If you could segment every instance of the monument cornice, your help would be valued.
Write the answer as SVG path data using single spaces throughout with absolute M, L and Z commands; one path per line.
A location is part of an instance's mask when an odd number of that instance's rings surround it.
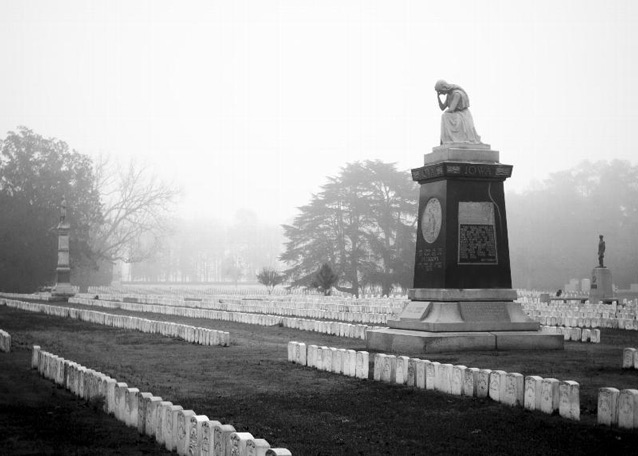
M 499 181 L 503 181 L 512 175 L 513 166 L 499 163 L 474 162 L 470 161 L 443 161 L 441 162 L 433 163 L 417 168 L 411 170 L 413 180 L 422 183 L 447 178 L 460 178 Z

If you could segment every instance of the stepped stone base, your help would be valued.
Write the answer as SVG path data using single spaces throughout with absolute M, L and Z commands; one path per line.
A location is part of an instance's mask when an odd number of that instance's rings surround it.
M 60 301 L 65 301 L 69 298 L 75 296 L 75 291 L 73 287 L 68 283 L 57 283 L 51 292 L 49 300 Z
M 366 337 L 368 350 L 384 352 L 407 353 L 429 353 L 471 351 L 514 350 L 562 350 L 564 346 L 564 335 L 545 334 L 535 331 L 437 332 L 423 331 L 389 328 L 368 331 Z
M 539 333 L 540 324 L 527 316 L 519 303 L 513 302 L 517 297 L 516 291 L 511 289 L 415 289 L 409 290 L 410 301 L 396 319 L 387 321 L 389 328 L 366 331 L 367 349 L 385 352 L 407 352 L 428 353 L 461 351 L 520 350 L 552 350 L 564 348 L 564 335 Z
M 410 289 L 409 294 L 411 302 L 407 304 L 397 319 L 388 320 L 387 324 L 390 328 L 415 330 L 435 332 L 474 332 L 497 331 L 538 331 L 541 325 L 527 316 L 519 303 L 513 302 L 517 297 L 516 290 L 509 289 Z

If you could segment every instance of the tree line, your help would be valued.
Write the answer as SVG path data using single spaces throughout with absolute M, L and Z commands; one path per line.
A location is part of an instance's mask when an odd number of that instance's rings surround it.
M 44 286 L 54 285 L 57 262 L 57 225 L 59 221 L 61 201 L 65 200 L 68 207 L 67 221 L 71 224 L 70 247 L 71 283 L 85 290 L 90 285 L 110 284 L 112 263 L 118 260 L 139 261 L 152 255 L 159 241 L 169 228 L 168 218 L 180 189 L 158 179 L 149 167 L 132 161 L 124 165 L 101 156 L 97 161 L 72 149 L 63 141 L 53 138 L 46 138 L 25 127 L 19 127 L 0 142 L 0 251 L 0 290 L 12 292 L 32 292 Z
M 346 164 L 318 190 L 290 223 L 279 226 L 261 223 L 251 211 L 240 210 L 231 224 L 208 219 L 186 221 L 170 218 L 180 189 L 157 178 L 150 168 L 133 162 L 122 164 L 101 156 L 94 160 L 70 148 L 64 141 L 43 137 L 22 126 L 0 141 L 0 291 L 29 292 L 54 283 L 57 258 L 57 231 L 60 203 L 64 197 L 70 210 L 67 217 L 72 226 L 71 247 L 72 283 L 84 287 L 111 283 L 111 265 L 117 261 L 131 263 L 130 278 L 137 281 L 178 282 L 260 281 L 271 289 L 285 281 L 286 286 L 314 288 L 328 294 L 332 288 L 356 295 L 367 289 L 386 295 L 412 287 L 414 260 L 418 190 L 408 171 L 397 170 L 395 164 L 372 160 Z M 602 233 L 607 241 L 606 264 L 611 268 L 615 284 L 623 288 L 638 280 L 638 166 L 625 161 L 582 162 L 573 168 L 553 174 L 523 193 L 506 192 L 513 283 L 516 288 L 559 289 L 570 279 L 588 277 L 597 262 L 597 236 Z
M 638 283 L 638 168 L 627 161 L 612 160 L 594 162 L 584 161 L 571 169 L 551 174 L 542 182 L 522 193 L 506 192 L 513 286 L 518 288 L 551 290 L 560 289 L 573 278 L 588 278 L 597 263 L 598 235 L 605 235 L 607 247 L 605 263 L 611 270 L 615 286 L 628 289 L 631 283 Z M 322 276 L 318 269 L 322 264 L 330 265 L 338 277 L 335 288 L 357 295 L 365 287 L 373 286 L 385 295 L 396 289 L 412 288 L 418 189 L 407 172 L 397 171 L 393 165 L 375 161 L 347 164 L 338 176 L 332 177 L 301 211 L 292 224 L 283 226 L 287 240 L 281 259 L 290 266 L 285 272 L 292 285 L 316 287 L 317 279 Z

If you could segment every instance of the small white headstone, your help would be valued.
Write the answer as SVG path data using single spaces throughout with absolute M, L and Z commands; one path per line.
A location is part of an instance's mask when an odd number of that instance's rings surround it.
M 125 393 L 126 395 L 125 414 L 125 422 L 129 427 L 133 427 L 137 428 L 138 418 L 138 398 L 139 388 L 127 388 Z
M 267 451 L 270 447 L 269 443 L 263 439 L 248 439 L 246 446 L 246 456 L 265 456 Z
M 346 375 L 346 370 L 348 361 L 348 357 L 347 350 L 342 348 L 336 350 L 341 354 L 337 357 L 339 358 L 338 373 Z
M 357 351 L 350 349 L 346 350 L 346 360 L 345 365 L 344 374 L 352 377 L 356 377 L 357 357 Z
M 342 361 L 342 352 L 337 349 L 338 348 L 331 347 L 330 350 L 332 354 L 332 364 L 330 369 L 329 370 L 334 373 L 341 373 Z
M 559 414 L 564 418 L 575 420 L 580 420 L 580 408 L 579 385 L 576 381 L 562 381 L 559 386 Z
M 247 455 L 247 445 L 248 441 L 254 439 L 251 433 L 245 432 L 233 432 L 230 436 L 230 452 L 226 452 L 232 456 L 236 455 L 239 456 L 243 456 Z
M 231 425 L 223 425 L 223 424 L 219 426 L 215 425 L 214 428 L 214 439 L 213 443 L 214 447 L 214 456 L 227 456 L 230 452 L 230 435 L 234 432 L 236 432 L 235 428 Z
M 462 365 L 454 365 L 452 368 L 451 382 L 450 389 L 451 394 L 459 396 L 463 394 L 463 388 L 465 377 L 465 372 L 467 369 L 467 367 Z
M 208 422 L 208 417 L 204 415 L 196 415 L 190 417 L 188 432 L 189 434 L 188 443 L 187 450 L 188 448 L 187 456 L 192 455 L 200 455 L 202 450 L 203 442 L 203 423 Z
M 463 395 L 473 397 L 477 396 L 478 376 L 480 369 L 472 367 L 465 369 L 464 373 L 463 384 Z
M 160 397 L 152 396 L 148 401 L 147 405 L 146 416 L 146 420 L 145 431 L 146 435 L 150 436 L 154 436 L 157 430 L 157 426 L 159 411 L 159 405 L 164 400 Z
M 636 355 L 636 349 L 634 348 L 624 348 L 623 353 L 623 359 L 622 368 L 625 369 L 630 369 L 634 368 L 635 362 L 634 360 Z
M 385 358 L 387 355 L 380 353 L 376 353 L 374 359 L 374 364 L 373 379 L 376 381 L 381 381 L 382 374 L 385 364 Z
M 598 399 L 597 422 L 599 424 L 611 426 L 617 424 L 618 420 L 618 399 L 620 391 L 615 388 L 605 387 L 599 389 Z
M 297 350 L 296 357 L 296 362 L 302 366 L 306 366 L 307 362 L 307 355 L 306 344 L 304 343 L 297 343 L 296 350 Z
M 524 402 L 524 376 L 519 373 L 507 373 L 505 376 L 505 385 L 504 394 L 501 398 L 501 402 L 511 406 L 521 406 Z
M 617 422 L 619 428 L 632 429 L 638 427 L 638 390 L 634 389 L 622 389 L 618 396 L 618 418 Z
M 396 368 L 395 372 L 394 381 L 398 384 L 403 385 L 407 383 L 408 367 L 409 361 L 409 357 L 405 356 L 400 356 L 396 358 Z
M 600 338 L 600 329 L 593 329 L 591 333 L 591 342 L 594 343 L 600 343 L 601 339 Z
M 368 379 L 369 375 L 369 353 L 366 351 L 358 351 L 356 354 L 356 377 L 362 379 Z
M 438 365 L 438 370 L 434 369 L 438 372 L 437 380 L 437 384 L 438 390 L 447 394 L 451 394 L 452 378 L 452 371 L 453 365 L 448 363 Z
M 507 373 L 501 370 L 494 370 L 490 373 L 489 386 L 489 397 L 493 400 L 497 402 L 501 402 L 501 390 L 504 389 L 504 380 Z
M 559 380 L 552 378 L 544 378 L 541 382 L 541 395 L 540 410 L 545 413 L 552 414 L 558 409 L 560 396 L 559 387 Z
M 332 369 L 333 361 L 333 348 L 325 347 L 322 351 L 322 367 L 324 371 L 328 371 L 329 373 Z
M 292 454 L 289 450 L 282 448 L 271 448 L 266 451 L 266 456 L 292 456 Z
M 288 361 L 290 362 L 294 362 L 294 358 L 296 349 L 297 343 L 296 341 L 289 341 L 287 347 L 287 353 Z
M 426 360 L 416 359 L 416 369 L 415 367 L 416 373 L 416 387 L 422 389 L 426 389 Z
M 539 376 L 526 376 L 525 379 L 525 386 L 524 407 L 529 410 L 540 410 L 541 396 L 541 386 L 542 378 Z
M 147 417 L 148 403 L 153 396 L 152 393 L 144 392 L 138 393 L 138 412 L 137 429 L 140 434 L 146 434 Z
M 166 434 L 167 414 L 170 408 L 173 404 L 169 401 L 162 401 L 159 405 L 157 425 L 156 436 L 156 440 L 160 445 L 164 445 L 166 440 Z
M 183 407 L 178 405 L 171 405 L 167 411 L 166 418 L 165 432 L 164 435 L 165 446 L 167 450 L 171 451 L 175 450 L 176 446 L 176 439 L 175 439 L 177 428 L 177 413 L 181 410 L 183 410 Z
M 408 371 L 407 375 L 406 384 L 409 386 L 416 386 L 416 369 L 417 361 L 419 361 L 415 358 L 409 358 L 408 361 Z
M 381 381 L 391 383 L 389 382 L 393 382 L 396 376 L 396 371 L 397 359 L 395 355 L 387 355 L 382 358 L 383 364 L 381 375 Z
M 193 410 L 181 410 L 177 412 L 177 427 L 175 435 L 175 445 L 177 453 L 181 456 L 188 456 L 189 430 L 190 418 L 196 415 Z
M 316 345 L 309 345 L 308 348 L 308 354 L 307 365 L 311 367 L 316 367 L 317 353 L 318 346 Z
M 214 452 L 214 430 L 215 426 L 221 426 L 221 422 L 214 420 L 209 420 L 202 423 L 202 437 L 201 456 L 213 456 Z
M 440 363 L 436 362 L 432 362 L 428 360 L 425 360 L 425 374 L 426 378 L 425 382 L 426 390 L 436 390 L 436 372 L 437 368 Z

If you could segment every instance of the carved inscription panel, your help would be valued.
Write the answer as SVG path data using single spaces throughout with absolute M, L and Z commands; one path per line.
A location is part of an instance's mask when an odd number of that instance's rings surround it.
M 413 301 L 408 303 L 399 316 L 400 320 L 409 319 L 421 320 L 427 313 L 432 302 L 418 301 Z
M 443 264 L 444 256 L 442 247 L 438 247 L 434 248 L 421 248 L 417 250 L 417 256 L 418 262 L 417 266 L 425 272 L 431 272 L 435 270 L 439 270 L 443 268 Z

